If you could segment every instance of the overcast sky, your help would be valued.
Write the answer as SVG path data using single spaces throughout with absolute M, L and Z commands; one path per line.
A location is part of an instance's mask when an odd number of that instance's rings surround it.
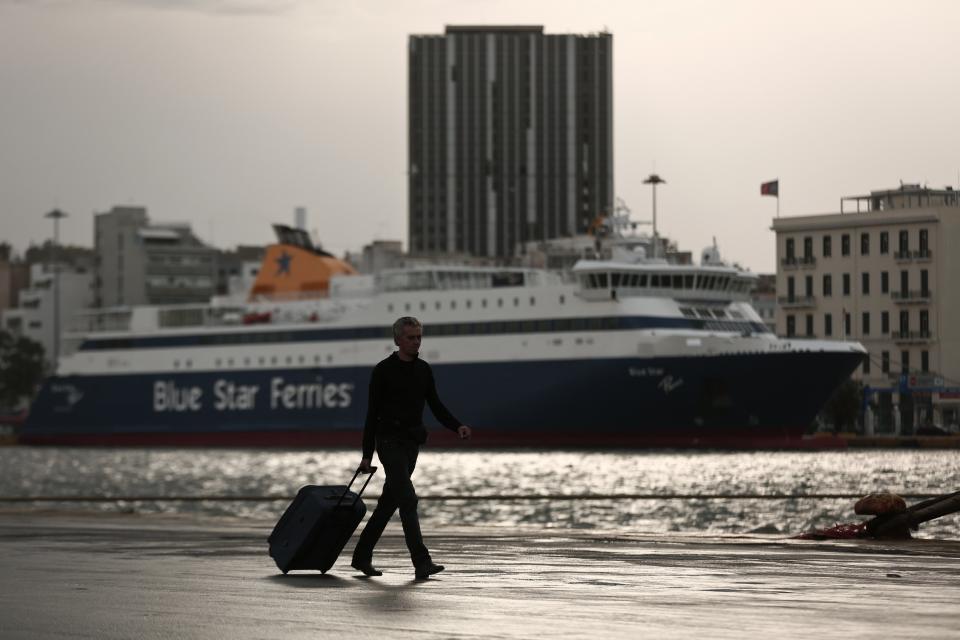
M 773 198 L 758 195 L 761 182 L 779 177 L 781 216 L 838 211 L 840 197 L 914 181 L 940 188 L 960 181 L 960 3 L 953 0 L 864 1 L 620 1 L 425 0 L 419 1 L 305 0 L 0 0 L 0 237 L 20 251 L 51 236 L 52 225 L 43 213 L 59 207 L 71 216 L 60 224 L 62 241 L 92 246 L 93 214 L 119 204 L 145 205 L 154 222 L 188 221 L 201 238 L 223 248 L 272 242 L 271 222 L 292 222 L 294 206 L 307 206 L 310 224 L 326 248 L 341 254 L 375 239 L 406 239 L 406 40 L 411 33 L 441 33 L 447 24 L 535 24 L 552 33 L 612 32 L 614 45 L 614 127 L 615 189 L 640 221 L 650 219 L 650 192 L 641 180 L 655 169 L 668 183 L 657 190 L 660 231 L 697 254 L 715 235 L 724 256 L 763 273 L 774 269 Z

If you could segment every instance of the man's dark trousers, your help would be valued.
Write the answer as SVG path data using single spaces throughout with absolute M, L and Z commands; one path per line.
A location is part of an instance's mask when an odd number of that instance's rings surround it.
M 375 509 L 360 536 L 353 555 L 354 563 L 368 563 L 372 561 L 373 550 L 387 524 L 395 512 L 399 509 L 405 540 L 415 567 L 432 561 L 430 555 L 423 541 L 417 511 L 418 498 L 411 480 L 418 455 L 419 444 L 411 438 L 395 438 L 387 437 L 377 439 L 377 450 L 380 462 L 384 468 L 386 477 L 382 493 Z

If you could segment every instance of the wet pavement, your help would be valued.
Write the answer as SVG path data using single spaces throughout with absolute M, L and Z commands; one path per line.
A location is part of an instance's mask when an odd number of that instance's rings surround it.
M 380 638 L 743 638 L 865 638 L 870 637 L 957 638 L 960 628 L 960 541 L 809 542 L 764 535 L 735 536 L 653 535 L 542 528 L 424 527 L 433 556 L 448 569 L 429 581 L 415 582 L 397 522 L 389 526 L 374 563 L 386 572 L 382 578 L 359 578 L 348 565 L 350 546 L 328 575 L 310 572 L 281 574 L 267 555 L 265 539 L 273 523 L 190 517 L 51 513 L 0 511 L 0 638 L 306 638 L 329 637 Z

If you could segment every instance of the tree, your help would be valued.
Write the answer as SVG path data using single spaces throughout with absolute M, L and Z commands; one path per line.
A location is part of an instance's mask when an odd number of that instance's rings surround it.
M 832 423 L 835 432 L 841 431 L 846 427 L 854 427 L 861 410 L 863 389 L 860 383 L 848 378 L 836 389 L 824 407 L 823 412 L 828 422 Z
M 0 407 L 15 408 L 25 399 L 31 398 L 46 372 L 43 345 L 24 337 L 15 337 L 10 332 L 0 329 Z

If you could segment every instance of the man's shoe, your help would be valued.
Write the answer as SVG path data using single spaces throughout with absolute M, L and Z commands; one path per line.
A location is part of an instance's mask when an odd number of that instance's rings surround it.
M 416 579 L 421 580 L 427 579 L 431 576 L 444 570 L 444 566 L 436 564 L 430 561 L 416 567 L 415 574 Z
M 352 561 L 351 566 L 365 575 L 369 577 L 377 577 L 383 575 L 382 571 L 375 569 L 370 561 L 362 562 Z

